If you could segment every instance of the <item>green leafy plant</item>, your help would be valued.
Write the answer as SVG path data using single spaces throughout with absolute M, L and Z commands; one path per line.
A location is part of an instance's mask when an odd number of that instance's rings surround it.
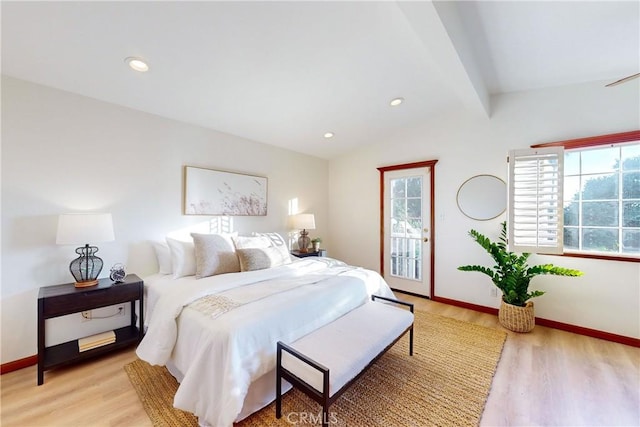
M 529 291 L 529 285 L 532 278 L 538 275 L 583 276 L 582 271 L 554 266 L 553 264 L 546 264 L 531 266 L 527 264 L 530 253 L 517 254 L 507 250 L 506 222 L 502 222 L 502 230 L 499 242 L 493 242 L 482 234 L 473 229 L 468 233 L 477 243 L 489 253 L 496 263 L 493 268 L 477 265 L 459 266 L 458 270 L 480 272 L 490 277 L 495 285 L 502 291 L 503 299 L 506 303 L 518 306 L 525 306 L 529 299 L 543 295 L 543 291 Z
M 313 243 L 322 243 L 322 239 L 319 237 L 317 237 L 313 239 L 310 241 Z

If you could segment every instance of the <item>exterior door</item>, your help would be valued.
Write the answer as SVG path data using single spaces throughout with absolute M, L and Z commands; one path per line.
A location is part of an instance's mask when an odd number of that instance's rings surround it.
M 431 297 L 431 223 L 431 167 L 421 167 L 412 169 L 391 170 L 384 173 L 384 199 L 383 240 L 383 276 L 391 288 L 424 296 Z

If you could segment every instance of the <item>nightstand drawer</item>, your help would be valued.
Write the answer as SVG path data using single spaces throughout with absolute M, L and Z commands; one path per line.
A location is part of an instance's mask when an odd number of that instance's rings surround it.
M 91 290 L 77 290 L 75 293 L 48 297 L 42 301 L 43 305 L 43 314 L 45 318 L 54 317 L 116 304 L 139 298 L 141 289 L 141 285 L 137 284 L 114 284 L 110 287 Z

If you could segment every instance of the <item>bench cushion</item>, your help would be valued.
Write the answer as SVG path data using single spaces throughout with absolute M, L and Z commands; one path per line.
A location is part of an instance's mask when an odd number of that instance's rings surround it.
M 356 376 L 378 355 L 413 324 L 413 312 L 389 304 L 378 302 L 368 302 L 343 316 L 299 339 L 290 346 L 301 353 L 330 369 L 330 396 L 341 389 L 346 383 Z M 321 373 L 288 353 L 283 351 L 281 365 L 286 369 L 320 392 L 322 392 L 323 377 Z

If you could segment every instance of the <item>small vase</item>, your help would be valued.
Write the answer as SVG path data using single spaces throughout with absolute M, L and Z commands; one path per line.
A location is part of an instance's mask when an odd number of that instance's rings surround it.
M 524 307 L 514 305 L 506 303 L 502 300 L 499 312 L 499 323 L 511 331 L 523 333 L 531 331 L 535 326 L 534 303 L 529 300 Z
M 313 250 L 314 252 L 318 252 L 320 249 L 320 242 L 314 242 L 312 244 L 313 246 Z

